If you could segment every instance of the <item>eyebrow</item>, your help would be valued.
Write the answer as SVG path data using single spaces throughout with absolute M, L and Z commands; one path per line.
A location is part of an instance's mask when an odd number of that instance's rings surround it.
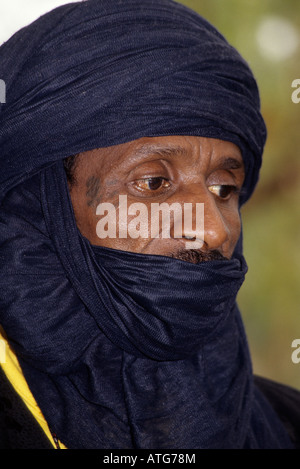
M 218 166 L 221 169 L 228 170 L 233 169 L 231 170 L 238 169 L 243 169 L 244 167 L 244 166 L 243 162 L 238 159 L 231 157 L 224 157 Z

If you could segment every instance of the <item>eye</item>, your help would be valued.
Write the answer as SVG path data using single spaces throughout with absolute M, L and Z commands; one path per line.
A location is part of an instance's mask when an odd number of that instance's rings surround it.
M 148 178 L 137 180 L 135 181 L 135 185 L 136 185 L 138 189 L 146 191 L 158 191 L 161 189 L 165 189 L 169 188 L 171 184 L 170 183 L 167 179 L 160 177 L 150 177 L 152 178 Z
M 231 196 L 232 195 L 238 193 L 239 191 L 237 187 L 233 185 L 217 185 L 219 184 L 215 185 L 208 186 L 208 189 L 215 195 L 220 198 L 224 200 L 228 200 Z

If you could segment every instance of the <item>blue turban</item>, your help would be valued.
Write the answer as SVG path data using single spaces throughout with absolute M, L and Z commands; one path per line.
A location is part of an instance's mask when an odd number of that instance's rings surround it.
M 6 81 L 7 96 L 0 113 L 0 240 L 1 274 L 0 321 L 18 357 L 28 383 L 52 431 L 70 448 L 290 448 L 290 441 L 276 415 L 254 385 L 247 343 L 236 301 L 236 295 L 247 269 L 239 244 L 231 260 L 206 262 L 195 265 L 162 256 L 150 256 L 92 246 L 77 230 L 62 162 L 65 157 L 93 149 L 123 143 L 145 136 L 188 135 L 216 138 L 236 143 L 242 151 L 246 172 L 242 203 L 249 198 L 257 182 L 266 132 L 259 108 L 259 96 L 255 80 L 245 61 L 210 24 L 194 12 L 170 0 L 90 0 L 61 6 L 16 34 L 0 48 L 0 77 Z
M 266 133 L 264 123 L 259 110 L 259 97 L 256 83 L 246 62 L 208 22 L 183 6 L 168 0 L 118 1 L 90 0 L 63 6 L 46 15 L 15 35 L 0 49 L 0 77 L 5 81 L 7 93 L 6 104 L 1 104 L 0 121 L 1 170 L 0 181 L 0 200 L 9 189 L 43 167 L 70 155 L 96 148 L 119 144 L 145 136 L 190 135 L 218 138 L 236 143 L 242 151 L 246 168 L 246 197 L 250 197 L 257 180 Z

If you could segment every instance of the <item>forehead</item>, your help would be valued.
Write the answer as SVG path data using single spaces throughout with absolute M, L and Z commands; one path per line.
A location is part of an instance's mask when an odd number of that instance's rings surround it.
M 172 159 L 183 159 L 186 161 L 191 159 L 198 160 L 196 159 L 217 160 L 227 158 L 236 159 L 238 168 L 243 161 L 240 149 L 233 143 L 216 139 L 201 137 L 190 137 L 192 136 L 182 137 L 172 137 L 164 137 L 151 141 L 144 142 L 140 141 L 135 142 L 134 154 L 138 157 L 142 156 L 155 155 L 166 157 L 172 157 Z
M 188 136 L 164 136 L 162 137 L 145 137 L 125 143 L 105 148 L 97 149 L 81 154 L 81 157 L 88 166 L 101 166 L 103 170 L 117 170 L 122 166 L 129 166 L 153 159 L 168 159 L 176 163 L 184 162 L 202 161 L 207 164 L 218 164 L 222 162 L 226 170 L 226 165 L 232 169 L 243 168 L 243 160 L 241 152 L 238 146 L 231 142 L 212 138 Z

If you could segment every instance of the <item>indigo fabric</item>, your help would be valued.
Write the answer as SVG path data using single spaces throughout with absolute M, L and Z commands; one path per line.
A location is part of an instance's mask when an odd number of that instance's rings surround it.
M 247 178 L 245 184 L 247 190 L 245 198 L 250 196 L 257 180 L 266 131 L 259 109 L 259 97 L 256 83 L 247 64 L 216 30 L 197 14 L 174 2 L 167 0 L 129 0 L 123 1 L 90 0 L 63 6 L 46 15 L 15 35 L 0 48 L 0 77 L 5 81 L 7 93 L 6 102 L 0 106 L 0 132 L 1 164 L 4 169 L 0 174 L 0 200 L 9 189 L 41 168 L 67 156 L 80 152 L 121 143 L 145 136 L 170 135 L 199 135 L 232 141 L 241 147 L 245 160 Z
M 0 297 L 0 323 L 17 355 L 28 383 L 51 429 L 68 448 L 156 448 L 291 448 L 291 443 L 277 416 L 254 385 L 249 352 L 236 297 L 247 270 L 240 240 L 231 260 L 206 262 L 196 265 L 162 256 L 151 256 L 92 246 L 78 231 L 71 204 L 62 159 L 75 153 L 128 141 L 144 136 L 165 135 L 199 135 L 232 141 L 241 147 L 247 173 L 243 203 L 251 194 L 257 181 L 265 137 L 265 128 L 259 109 L 259 99 L 255 81 L 246 63 L 215 29 L 198 15 L 173 1 L 131 0 L 124 1 L 90 0 L 58 8 L 18 33 L 0 49 L 0 76 L 7 82 L 7 103 L 1 106 L 0 119 L 1 172 L 0 251 L 1 292 Z
M 1 211 L 1 323 L 18 356 L 26 378 L 51 429 L 68 448 L 153 448 L 289 448 L 290 442 L 278 419 L 253 384 L 250 359 L 239 311 L 235 303 L 236 294 L 244 278 L 247 268 L 243 257 L 236 253 L 232 260 L 204 262 L 196 265 L 163 256 L 142 255 L 93 246 L 81 236 L 75 224 L 64 169 L 60 163 L 29 179 L 7 195 Z

